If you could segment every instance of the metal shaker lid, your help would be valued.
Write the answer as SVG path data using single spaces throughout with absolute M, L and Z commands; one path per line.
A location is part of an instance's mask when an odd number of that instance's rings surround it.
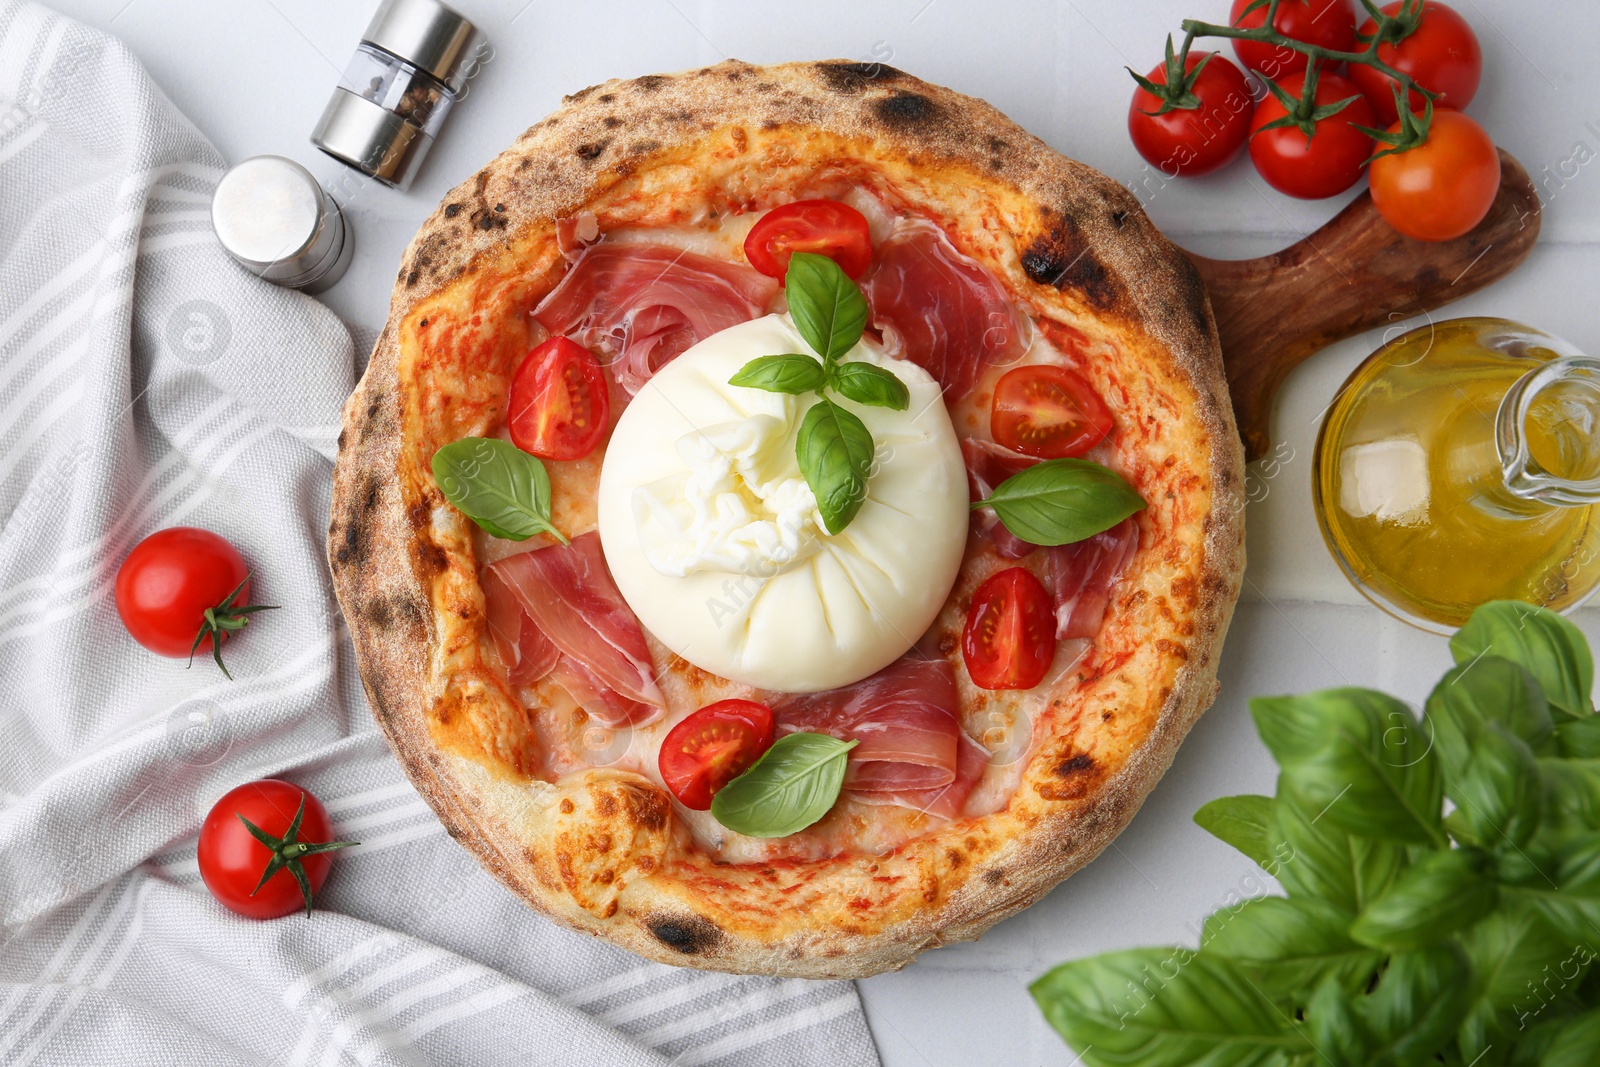
M 223 175 L 212 198 L 212 225 L 224 249 L 247 269 L 277 284 L 320 292 L 333 284 L 348 265 L 353 244 L 337 204 L 326 195 L 310 172 L 296 162 L 273 154 L 246 158 Z
M 475 33 L 474 25 L 459 13 L 437 0 L 383 0 L 364 33 L 363 40 L 431 74 L 454 91 L 459 91 L 469 72 L 466 67 Z
M 393 112 L 374 102 L 342 88 L 334 91 L 312 135 L 313 144 L 331 156 L 403 191 L 408 188 L 432 142 L 431 137 Z

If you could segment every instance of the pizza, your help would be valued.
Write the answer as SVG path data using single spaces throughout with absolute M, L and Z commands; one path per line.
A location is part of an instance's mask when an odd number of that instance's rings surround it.
M 1193 267 L 1116 182 L 1055 152 L 987 105 L 879 64 L 828 62 L 757 66 L 732 61 L 692 72 L 608 82 L 577 93 L 444 199 L 404 254 L 386 327 L 344 413 L 328 543 L 329 561 L 373 712 L 409 777 L 451 833 L 512 891 L 552 919 L 664 963 L 742 973 L 855 978 L 902 967 L 926 948 L 969 939 L 1035 901 L 1101 851 L 1127 824 L 1216 690 L 1216 661 L 1242 578 L 1242 462 L 1207 295 Z M 510 472 L 489 515 L 485 471 Z

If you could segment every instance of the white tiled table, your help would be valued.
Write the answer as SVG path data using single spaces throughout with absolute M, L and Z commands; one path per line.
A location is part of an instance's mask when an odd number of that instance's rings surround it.
M 408 194 L 358 182 L 311 147 L 307 137 L 376 0 L 53 0 L 59 9 L 122 36 L 176 103 L 231 160 L 263 152 L 288 154 L 349 195 L 358 253 L 347 277 L 324 297 L 366 345 L 381 326 L 401 249 L 445 191 L 555 106 L 562 94 L 605 79 L 698 66 L 730 56 L 758 62 L 837 57 L 880 60 L 988 100 L 1057 148 L 1143 190 L 1148 211 L 1179 242 L 1212 256 L 1242 256 L 1271 252 L 1330 218 L 1340 204 L 1293 202 L 1266 189 L 1244 159 L 1206 180 L 1154 182 L 1124 135 L 1132 65 L 1142 71 L 1158 60 L 1164 35 L 1186 16 L 1225 20 L 1225 0 L 1022 2 L 1018 0 L 844 0 L 787 4 L 694 0 L 564 3 L 557 0 L 456 0 L 487 33 L 496 49 Z M 1449 663 L 1444 641 L 1397 624 L 1354 594 L 1323 548 L 1310 508 L 1310 456 L 1319 414 L 1348 370 L 1383 339 L 1380 331 L 1330 347 L 1290 378 L 1275 419 L 1280 462 L 1250 512 L 1247 585 L 1222 662 L 1223 691 L 1135 822 L 1098 861 L 1033 908 L 973 943 L 932 952 L 904 971 L 860 983 L 873 1029 L 888 1065 L 1069 1064 L 1074 1058 L 1043 1024 L 1024 986 L 1055 961 L 1116 947 L 1195 940 L 1202 917 L 1231 898 L 1264 890 L 1254 866 L 1192 825 L 1191 812 L 1214 795 L 1273 789 L 1273 765 L 1256 739 L 1246 710 L 1247 697 L 1348 683 L 1378 686 L 1417 702 Z M 1600 10 L 1578 0 L 1452 0 L 1478 29 L 1487 72 L 1472 113 L 1536 176 L 1547 202 L 1541 244 L 1518 274 L 1446 311 L 1520 319 L 1600 352 L 1600 70 L 1591 62 Z M 1579 623 L 1600 638 L 1600 615 L 1584 612 Z M 1536 8 L 1546 33 L 1527 24 Z

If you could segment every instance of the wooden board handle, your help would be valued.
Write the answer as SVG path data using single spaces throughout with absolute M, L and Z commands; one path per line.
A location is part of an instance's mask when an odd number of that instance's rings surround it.
M 1502 186 L 1487 216 L 1473 231 L 1453 241 L 1432 243 L 1410 240 L 1384 222 L 1365 192 L 1322 228 L 1278 253 L 1250 260 L 1226 261 L 1190 255 L 1206 284 L 1217 323 L 1230 391 L 1248 459 L 1267 454 L 1273 396 L 1289 372 L 1312 353 L 1343 338 L 1443 306 L 1502 278 L 1528 257 L 1540 229 L 1540 203 L 1531 179 L 1517 160 L 1501 150 Z

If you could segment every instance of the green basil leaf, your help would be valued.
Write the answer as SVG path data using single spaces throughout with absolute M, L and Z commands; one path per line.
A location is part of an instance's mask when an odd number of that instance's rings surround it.
M 852 521 L 866 499 L 867 483 L 875 447 L 869 432 L 857 415 L 823 397 L 805 413 L 796 441 L 796 451 L 801 470 L 816 499 L 829 534 L 838 534 Z
M 1293 1027 L 1283 1005 L 1270 1000 L 1234 963 L 1183 949 L 1138 949 L 1111 953 L 1062 964 L 1033 982 L 1029 988 L 1047 1020 L 1090 1066 L 1138 1064 L 1142 1067 L 1235 1067 L 1283 1067 L 1291 1056 L 1311 1052 L 1311 1043 Z
M 843 396 L 863 405 L 887 408 L 898 411 L 905 410 L 909 404 L 909 391 L 903 382 L 889 370 L 861 361 L 854 361 L 834 365 L 829 384 Z
M 1496 601 L 1480 606 L 1450 640 L 1451 653 L 1458 664 L 1465 664 L 1487 654 L 1509 659 L 1527 668 L 1541 685 L 1552 708 L 1570 718 L 1582 718 L 1594 712 L 1591 696 L 1594 679 L 1594 665 L 1588 644 L 1581 631 L 1570 620 L 1550 610 L 1517 601 Z
M 1530 1001 L 1529 988 L 1537 988 L 1549 973 L 1557 973 L 1573 954 L 1573 946 L 1559 935 L 1533 907 L 1517 901 L 1503 901 L 1502 907 L 1462 933 L 1461 943 L 1473 965 L 1474 983 L 1472 1005 L 1457 1040 L 1465 1062 L 1472 1062 L 1491 1048 L 1505 1050 L 1527 1023 L 1518 1021 L 1519 1008 L 1538 1005 L 1538 1000 Z
M 790 314 L 800 334 L 826 364 L 832 364 L 858 343 L 868 318 L 868 306 L 858 285 L 849 278 L 833 259 L 818 254 L 796 252 L 791 256 L 785 279 L 785 291 Z
M 1045 460 L 1002 481 L 989 498 L 971 505 L 975 508 L 991 506 L 1008 531 L 1033 545 L 1054 546 L 1078 542 L 1114 526 L 1147 505 L 1137 491 L 1113 471 L 1097 463 L 1079 459 Z
M 551 490 L 548 474 L 541 460 L 500 439 L 468 437 L 444 446 L 435 452 L 431 463 L 435 480 L 447 500 L 490 535 L 519 542 L 545 532 L 564 544 L 569 542 L 550 522 Z
M 1486 855 L 1476 849 L 1465 847 L 1428 853 L 1397 877 L 1392 885 L 1362 912 L 1349 929 L 1350 937 L 1363 944 L 1394 950 L 1416 949 L 1435 944 L 1478 921 L 1498 904 L 1498 887 L 1488 876 L 1489 866 Z
M 1596 1049 L 1600 1049 L 1600 1008 L 1592 1008 L 1586 1012 L 1570 1017 L 1545 1049 L 1538 1063 L 1539 1067 L 1595 1067 Z
M 1447 843 L 1441 827 L 1441 795 L 1437 761 L 1407 706 L 1384 694 L 1366 689 L 1340 688 L 1296 697 L 1256 698 L 1249 703 L 1260 736 L 1282 766 L 1279 782 L 1280 799 L 1286 792 L 1303 799 L 1310 810 L 1328 817 L 1349 833 L 1398 842 L 1442 847 Z
M 1543 688 L 1525 667 L 1497 656 L 1487 655 L 1449 671 L 1434 688 L 1427 701 L 1427 721 L 1447 777 L 1462 773 L 1479 728 L 1485 723 L 1497 721 L 1523 740 L 1537 754 L 1553 754 L 1553 724 Z
M 1331 1067 L 1370 1067 L 1372 1061 L 1370 1052 L 1372 1041 L 1355 1009 L 1352 993 L 1337 978 L 1329 977 L 1317 986 L 1306 1007 L 1306 1023 L 1310 1032 L 1310 1039 L 1320 1059 Z
M 1445 792 L 1458 806 L 1447 821 L 1459 838 L 1487 849 L 1520 849 L 1527 845 L 1538 827 L 1541 818 L 1544 786 L 1534 755 L 1525 742 L 1497 722 L 1487 722 L 1477 733 L 1467 764 L 1458 775 L 1446 777 Z
M 838 798 L 846 771 L 847 753 L 859 743 L 813 733 L 792 733 L 778 739 L 746 772 L 726 784 L 712 798 L 711 813 L 726 828 L 750 837 L 771 838 L 788 836 L 810 826 L 828 813 Z
M 1594 944 L 1600 940 L 1600 833 L 1574 840 L 1561 850 L 1552 886 L 1548 870 L 1540 878 L 1529 878 L 1526 884 L 1506 889 L 1506 893 L 1531 905 L 1565 938 L 1576 944 Z
M 1545 786 L 1540 838 L 1568 839 L 1583 836 L 1600 829 L 1600 759 L 1546 758 L 1537 760 L 1540 776 Z
M 1273 798 L 1256 795 L 1242 795 L 1217 798 L 1202 806 L 1193 817 L 1196 824 L 1224 842 L 1230 845 L 1264 868 L 1268 868 L 1275 860 L 1268 842 L 1268 825 L 1272 817 Z
M 796 353 L 758 357 L 748 362 L 729 380 L 729 384 L 788 394 L 797 394 L 822 390 L 825 380 L 822 366 L 814 357 Z
M 1275 801 L 1268 841 L 1280 862 L 1273 874 L 1292 898 L 1322 898 L 1355 914 L 1384 892 L 1408 863 L 1405 846 L 1351 835 L 1327 816 L 1325 808 L 1308 809 L 1301 799 L 1282 793 Z
M 1416 1065 L 1435 1063 L 1435 1053 L 1454 1037 L 1471 1006 L 1472 963 L 1460 945 L 1453 941 L 1424 951 L 1395 953 L 1373 993 L 1357 1001 L 1357 1010 L 1364 1028 L 1373 1040 L 1369 1062 L 1373 1064 Z
M 1354 917 L 1350 911 L 1324 900 L 1263 897 L 1214 913 L 1204 924 L 1201 941 L 1203 952 L 1231 960 L 1255 981 L 1275 990 L 1298 991 L 1313 987 L 1331 975 L 1352 993 L 1363 992 L 1383 962 L 1383 954 L 1351 939 L 1348 932 Z
M 1591 715 L 1581 719 L 1564 721 L 1556 727 L 1554 733 L 1557 752 L 1563 757 L 1586 759 L 1600 758 L 1600 715 Z

